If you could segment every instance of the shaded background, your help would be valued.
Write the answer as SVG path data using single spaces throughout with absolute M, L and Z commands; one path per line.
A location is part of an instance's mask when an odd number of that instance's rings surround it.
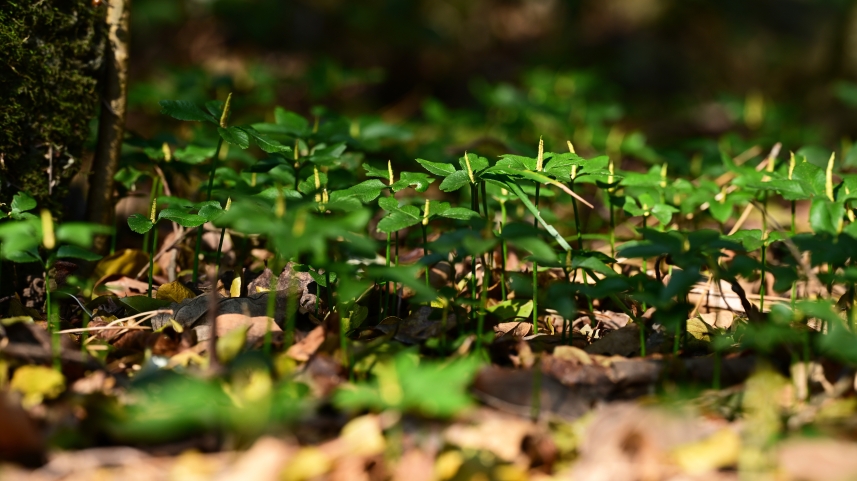
M 275 104 L 311 117 L 325 115 L 318 105 L 349 116 L 373 116 L 407 129 L 400 140 L 410 141 L 410 148 L 384 153 L 395 158 L 417 155 L 450 155 L 469 146 L 491 154 L 507 151 L 534 151 L 539 136 L 544 134 L 550 150 L 563 150 L 567 138 L 585 152 L 611 151 L 647 162 L 667 161 L 679 170 L 699 170 L 719 159 L 718 149 L 733 153 L 748 147 L 751 138 L 766 148 L 777 140 L 821 163 L 835 148 L 848 165 L 857 165 L 857 157 L 849 156 L 857 114 L 857 11 L 853 0 L 592 0 L 569 2 L 557 0 L 303 0 L 135 0 L 132 15 L 132 47 L 129 130 L 149 138 L 163 131 L 165 119 L 158 118 L 157 100 L 168 98 L 204 100 L 234 91 L 239 115 L 270 117 Z

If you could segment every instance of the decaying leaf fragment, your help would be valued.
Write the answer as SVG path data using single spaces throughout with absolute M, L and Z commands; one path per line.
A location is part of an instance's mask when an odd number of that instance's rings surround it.
M 51 399 L 60 395 L 65 389 L 65 379 L 61 373 L 49 367 L 34 365 L 20 366 L 15 372 L 10 383 L 10 389 L 20 392 L 23 396 L 23 404 L 27 407 L 31 407 L 40 403 L 45 399 Z

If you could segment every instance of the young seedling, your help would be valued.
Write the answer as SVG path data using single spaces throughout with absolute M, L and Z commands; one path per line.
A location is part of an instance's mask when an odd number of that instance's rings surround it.
M 77 259 L 89 261 L 100 260 L 101 256 L 87 250 L 92 244 L 95 235 L 110 233 L 109 227 L 86 223 L 70 222 L 56 226 L 51 213 L 46 209 L 42 209 L 38 217 L 25 211 L 34 209 L 35 205 L 28 200 L 29 196 L 16 196 L 18 202 L 13 201 L 13 215 L 8 216 L 14 219 L 0 224 L 0 258 L 17 263 L 38 263 L 44 271 L 45 279 L 45 310 L 52 341 L 54 368 L 60 369 L 60 357 L 59 316 L 52 286 L 51 272 L 59 259 Z
M 147 217 L 140 214 L 133 214 L 128 219 L 128 224 L 132 231 L 141 234 L 145 234 L 152 230 L 161 219 L 174 222 L 186 228 L 199 227 L 205 223 L 214 220 L 222 214 L 223 210 L 219 203 L 215 201 L 202 202 L 194 205 L 180 199 L 168 198 L 171 203 L 169 207 L 157 213 L 157 198 L 151 203 L 150 215 Z M 157 232 L 155 232 L 150 255 L 149 283 L 148 294 L 152 298 L 152 288 L 157 237 Z M 193 214 L 191 210 L 198 210 Z
M 218 138 L 216 147 L 210 161 L 211 164 L 206 192 L 206 201 L 211 201 L 217 166 L 217 162 L 221 157 L 221 151 L 224 141 L 241 149 L 247 149 L 251 143 L 251 138 L 264 151 L 270 153 L 289 152 L 291 148 L 260 134 L 256 129 L 248 125 L 232 126 L 228 121 L 230 116 L 232 93 L 227 96 L 226 102 L 212 101 L 206 102 L 204 110 L 191 101 L 175 101 L 165 100 L 160 102 L 162 113 L 179 120 L 208 122 L 217 125 Z M 192 279 L 194 285 L 198 284 L 199 258 L 201 247 L 202 230 L 199 230 L 197 238 L 194 255 Z

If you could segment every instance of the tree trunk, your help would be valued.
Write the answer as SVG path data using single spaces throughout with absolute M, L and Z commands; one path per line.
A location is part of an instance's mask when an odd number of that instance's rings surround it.
M 126 112 L 130 0 L 110 0 L 106 17 L 108 32 L 105 60 L 106 64 L 98 137 L 89 184 L 89 193 L 87 201 L 87 221 L 110 226 L 113 226 L 114 210 L 113 194 L 115 174 L 117 170 L 124 132 Z M 99 236 L 95 239 L 94 247 L 97 252 L 104 253 L 109 245 L 109 236 Z

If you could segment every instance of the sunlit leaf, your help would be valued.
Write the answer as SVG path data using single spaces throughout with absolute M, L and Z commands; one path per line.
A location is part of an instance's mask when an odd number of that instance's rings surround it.
M 416 159 L 416 161 L 432 174 L 444 177 L 448 176 L 456 172 L 456 168 L 451 164 L 447 163 L 443 163 L 433 162 L 422 159 Z
M 250 137 L 245 131 L 238 127 L 232 126 L 226 128 L 218 127 L 218 132 L 223 140 L 242 149 L 248 148 L 250 144 Z
M 164 219 L 175 222 L 184 227 L 197 227 L 207 222 L 206 218 L 197 214 L 193 214 L 179 208 L 168 208 L 159 212 L 158 219 Z
M 466 185 L 470 185 L 470 180 L 467 172 L 462 170 L 457 170 L 448 175 L 441 183 L 439 189 L 445 192 L 451 192 L 457 190 Z
M 148 232 L 154 225 L 149 218 L 143 215 L 139 214 L 132 214 L 128 219 L 128 224 L 132 231 L 141 234 Z

